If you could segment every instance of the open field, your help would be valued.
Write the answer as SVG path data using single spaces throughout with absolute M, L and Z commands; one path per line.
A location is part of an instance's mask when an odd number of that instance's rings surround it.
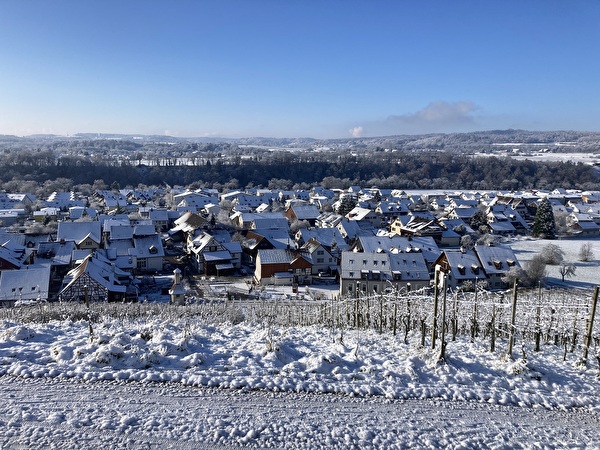
M 528 238 L 520 238 L 507 243 L 514 250 L 517 257 L 522 266 L 526 264 L 532 257 L 542 251 L 545 246 L 551 244 L 560 247 L 564 252 L 564 261 L 576 264 L 576 273 L 572 278 L 568 278 L 562 283 L 559 271 L 559 266 L 547 265 L 547 285 L 552 286 L 578 288 L 588 288 L 600 284 L 600 239 L 578 239 L 548 240 Z M 579 261 L 579 251 L 583 243 L 591 243 L 594 254 L 593 258 L 587 262 Z

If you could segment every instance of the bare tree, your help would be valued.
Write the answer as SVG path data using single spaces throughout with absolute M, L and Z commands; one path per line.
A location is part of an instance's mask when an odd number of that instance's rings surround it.
M 565 280 L 565 277 L 570 278 L 575 275 L 576 267 L 573 263 L 562 262 L 559 268 L 559 274 L 560 272 L 562 278 L 562 282 L 566 281 Z
M 590 242 L 586 242 L 581 245 L 581 246 L 579 250 L 579 260 L 585 262 L 591 261 L 594 258 L 594 254 L 592 245 Z

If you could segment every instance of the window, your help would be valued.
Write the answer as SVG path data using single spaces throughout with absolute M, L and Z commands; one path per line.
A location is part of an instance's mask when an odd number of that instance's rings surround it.
M 324 258 L 317 258 L 316 261 L 318 263 L 322 263 L 324 262 Z
M 320 255 L 324 255 L 324 251 L 322 250 L 318 250 L 317 253 L 317 255 L 322 256 Z

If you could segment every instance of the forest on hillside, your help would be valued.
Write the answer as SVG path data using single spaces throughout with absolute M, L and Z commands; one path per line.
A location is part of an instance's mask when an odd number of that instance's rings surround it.
M 20 180 L 42 183 L 60 178 L 70 180 L 73 185 L 94 183 L 98 179 L 109 185 L 116 183 L 121 186 L 156 185 L 162 184 L 233 189 L 249 187 L 259 187 L 283 189 L 305 188 L 320 184 L 328 188 L 355 185 L 405 189 L 472 189 L 479 190 L 500 189 L 504 190 L 569 188 L 589 190 L 600 189 L 598 173 L 594 167 L 578 163 L 518 160 L 507 157 L 473 157 L 442 152 L 375 152 L 363 155 L 324 153 L 320 154 L 279 152 L 272 152 L 248 159 L 214 156 L 200 160 L 194 165 L 163 164 L 159 165 L 148 165 L 136 160 L 116 160 L 108 158 L 63 157 L 57 158 L 50 153 L 23 152 L 0 160 L 0 181 L 5 185 L 10 182 L 14 189 Z
M 0 181 L 5 192 L 26 191 L 23 187 L 29 184 L 53 184 L 59 179 L 65 189 L 80 185 L 106 184 L 123 187 L 161 184 L 222 189 L 257 187 L 280 189 L 307 188 L 320 184 L 329 188 L 345 188 L 352 185 L 405 189 L 457 189 L 490 190 L 552 189 L 557 188 L 592 190 L 600 189 L 599 170 L 592 165 L 570 161 L 552 161 L 542 158 L 528 159 L 507 157 L 505 143 L 520 141 L 520 147 L 533 146 L 544 151 L 578 149 L 594 156 L 600 145 L 600 135 L 595 133 L 555 132 L 528 132 L 516 130 L 499 131 L 442 135 L 406 136 L 327 141 L 259 138 L 247 139 L 198 141 L 191 139 L 160 137 L 97 137 L 84 135 L 73 138 L 42 136 L 23 138 L 0 135 Z

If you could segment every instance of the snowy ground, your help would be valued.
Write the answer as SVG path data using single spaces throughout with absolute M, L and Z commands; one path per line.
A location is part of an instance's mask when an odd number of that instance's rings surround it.
M 600 448 L 600 359 L 598 350 L 592 346 L 587 364 L 581 364 L 581 339 L 572 353 L 564 353 L 564 347 L 547 344 L 534 353 L 532 344 L 517 342 L 513 359 L 505 357 L 506 341 L 498 340 L 496 353 L 489 352 L 489 344 L 482 337 L 471 344 L 464 336 L 447 343 L 447 360 L 439 362 L 439 347 L 420 346 L 418 333 L 410 334 L 408 343 L 388 332 L 380 335 L 374 330 L 331 329 L 323 326 L 273 326 L 261 319 L 233 324 L 181 317 L 135 316 L 104 317 L 93 325 L 92 339 L 87 322 L 63 320 L 40 323 L 20 321 L 18 308 L 12 318 L 0 322 L 0 448 L 308 448 Z M 540 241 L 520 238 L 510 244 L 523 264 L 550 242 L 564 249 L 566 261 L 577 263 L 576 275 L 562 284 L 557 266 L 548 266 L 548 284 L 588 289 L 597 284 L 599 259 L 584 264 L 576 258 L 583 240 Z M 304 298 L 309 305 L 311 298 L 334 299 L 338 294 L 337 286 L 312 286 L 295 296 L 290 287 L 269 288 L 262 294 L 269 300 Z M 592 241 L 596 255 L 600 252 L 600 241 Z M 248 289 L 242 281 L 234 285 L 238 290 Z M 161 297 L 149 301 L 168 301 Z M 210 283 L 202 287 L 209 292 Z
M 3 322 L 0 333 L 0 391 L 3 401 L 0 407 L 0 442 L 3 448 L 101 448 L 203 448 L 235 446 L 290 448 L 557 448 L 599 448 L 600 383 L 596 361 L 591 357 L 588 366 L 580 365 L 581 348 L 563 359 L 561 346 L 546 345 L 538 354 L 527 346 L 515 353 L 516 359 L 490 352 L 484 343 L 448 342 L 446 362 L 438 362 L 438 350 L 421 347 L 415 335 L 407 345 L 398 337 L 366 330 L 339 332 L 316 327 L 275 327 L 245 324 L 202 325 L 195 320 L 134 320 L 105 318 L 101 324 L 95 324 L 91 340 L 87 322 L 60 321 L 43 324 Z
M 485 403 L 426 400 L 391 400 L 302 393 L 270 393 L 259 391 L 227 390 L 188 387 L 175 384 L 107 382 L 90 383 L 50 379 L 20 379 L 0 376 L 0 390 L 3 400 L 0 404 L 0 447 L 7 449 L 27 448 L 128 449 L 219 449 L 249 447 L 294 449 L 409 448 L 515 449 L 560 448 L 580 449 L 600 447 L 597 416 L 585 410 L 568 411 L 494 405 Z

